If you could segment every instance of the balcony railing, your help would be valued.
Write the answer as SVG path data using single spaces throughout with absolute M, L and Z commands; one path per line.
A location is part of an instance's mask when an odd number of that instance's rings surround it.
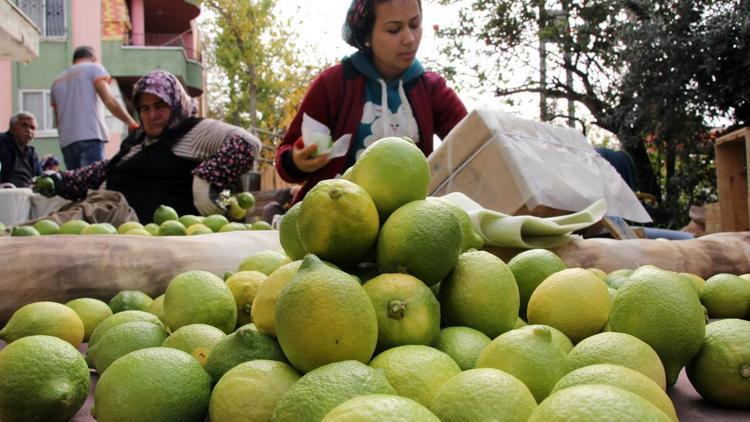
M 194 49 L 190 46 L 186 45 L 184 40 L 189 31 L 181 33 L 128 33 L 124 34 L 123 45 L 134 46 L 165 47 L 179 47 L 183 48 L 188 59 L 196 60 Z

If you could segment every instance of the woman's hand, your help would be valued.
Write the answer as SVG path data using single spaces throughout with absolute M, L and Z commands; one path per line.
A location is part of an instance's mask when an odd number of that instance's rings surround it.
M 330 160 L 329 156 L 326 154 L 316 156 L 317 148 L 317 144 L 312 144 L 306 147 L 301 137 L 296 141 L 292 150 L 292 158 L 295 166 L 300 170 L 306 173 L 311 173 L 325 166 Z

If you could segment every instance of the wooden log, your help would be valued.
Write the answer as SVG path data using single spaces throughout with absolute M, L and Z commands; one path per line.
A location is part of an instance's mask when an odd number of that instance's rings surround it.
M 58 235 L 35 237 L 0 237 L 0 323 L 4 323 L 18 307 L 37 301 L 53 301 L 63 303 L 78 297 L 96 298 L 106 302 L 120 290 L 131 289 L 140 290 L 155 298 L 164 292 L 170 280 L 177 274 L 191 270 L 205 270 L 220 276 L 229 271 L 236 271 L 241 261 L 256 251 L 280 248 L 277 231 L 238 231 L 196 236 L 149 237 L 139 236 L 115 235 L 80 236 Z
M 644 265 L 654 265 L 663 269 L 681 272 L 689 272 L 705 278 L 718 273 L 728 273 L 739 274 L 750 273 L 750 232 L 723 232 L 688 240 L 637 239 L 619 240 L 600 238 L 576 239 L 554 250 L 563 260 L 568 267 L 580 267 L 584 268 L 595 267 L 607 272 L 619 269 L 635 269 Z M 486 247 L 487 250 L 498 256 L 506 262 L 522 250 Z

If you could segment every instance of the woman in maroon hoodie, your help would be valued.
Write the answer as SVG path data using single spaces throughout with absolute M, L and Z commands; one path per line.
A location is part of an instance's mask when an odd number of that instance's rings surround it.
M 409 136 L 427 156 L 433 151 L 433 134 L 443 138 L 468 112 L 456 94 L 439 74 L 424 69 L 416 57 L 422 35 L 422 9 L 420 0 L 352 0 L 343 29 L 344 40 L 359 50 L 338 64 L 322 72 L 312 83 L 276 154 L 276 168 L 282 178 L 288 182 L 304 184 L 293 200 L 298 202 L 318 181 L 333 178 L 341 174 L 354 163 L 361 152 L 375 140 L 389 136 Z M 352 135 L 347 155 L 332 159 L 326 154 L 318 155 L 315 144 L 306 145 L 302 137 L 302 122 L 304 114 L 329 128 L 333 141 L 346 134 Z

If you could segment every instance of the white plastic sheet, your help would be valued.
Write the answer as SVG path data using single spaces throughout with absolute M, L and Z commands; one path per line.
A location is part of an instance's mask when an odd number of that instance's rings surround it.
M 31 199 L 34 195 L 33 191 L 29 188 L 11 188 L 7 189 L 0 189 L 0 222 L 9 227 L 28 220 L 31 213 Z

